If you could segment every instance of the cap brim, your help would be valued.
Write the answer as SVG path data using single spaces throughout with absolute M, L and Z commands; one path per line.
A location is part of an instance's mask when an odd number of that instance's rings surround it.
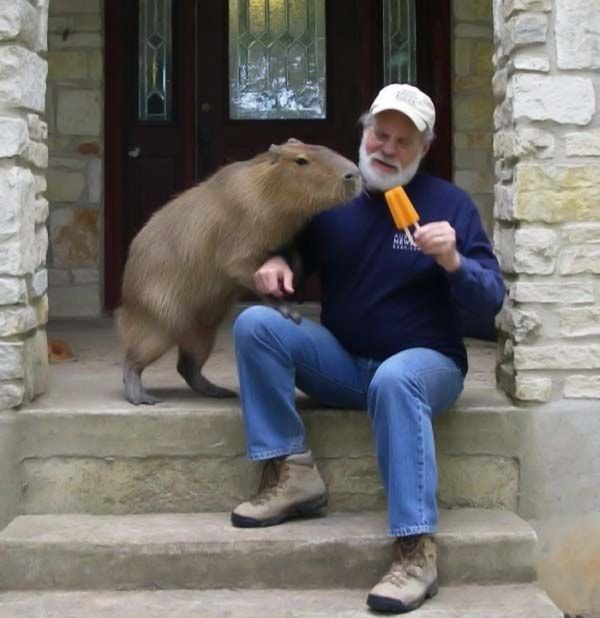
M 415 125 L 419 131 L 423 131 L 427 128 L 427 124 L 422 117 L 413 107 L 400 101 L 397 101 L 389 105 L 374 105 L 371 109 L 371 113 L 374 115 L 384 111 L 397 111 L 402 113 L 408 117 Z

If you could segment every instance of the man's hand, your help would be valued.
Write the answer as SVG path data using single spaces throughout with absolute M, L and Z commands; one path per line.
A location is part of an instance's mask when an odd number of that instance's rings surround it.
M 264 294 L 280 298 L 287 294 L 294 294 L 294 289 L 292 284 L 293 278 L 293 272 L 285 260 L 279 256 L 274 256 L 266 261 L 255 273 L 253 277 L 254 284 L 258 292 Z
M 453 272 L 459 269 L 461 264 L 461 259 L 456 247 L 456 233 L 453 227 L 446 221 L 427 223 L 414 232 L 414 237 L 415 243 L 425 255 L 429 255 L 433 257 L 439 265 L 448 272 Z

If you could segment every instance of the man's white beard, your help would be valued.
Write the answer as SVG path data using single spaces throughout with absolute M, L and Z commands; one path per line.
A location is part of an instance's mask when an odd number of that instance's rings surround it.
M 386 191 L 400 185 L 404 186 L 410 182 L 418 171 L 422 158 L 421 156 L 417 156 L 413 162 L 406 168 L 403 168 L 395 159 L 391 159 L 379 153 L 368 155 L 366 151 L 364 136 L 359 149 L 359 168 L 367 187 L 368 188 L 380 191 Z M 372 162 L 374 158 L 381 160 L 397 168 L 396 173 L 388 173 L 378 170 Z

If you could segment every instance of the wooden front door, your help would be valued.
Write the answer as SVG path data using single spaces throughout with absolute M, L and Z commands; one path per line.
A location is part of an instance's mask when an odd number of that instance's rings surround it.
M 313 14 L 292 15 L 292 2 L 270 0 L 272 5 L 288 6 L 288 13 L 273 9 L 257 16 L 247 15 L 257 5 L 246 0 L 106 0 L 106 171 L 105 306 L 109 311 L 118 305 L 121 276 L 129 242 L 152 213 L 174 195 L 197 182 L 222 165 L 247 158 L 291 137 L 328 146 L 355 160 L 361 133 L 356 122 L 384 82 L 384 47 L 382 43 L 385 3 L 381 0 L 307 0 Z M 445 178 L 450 175 L 449 13 L 447 0 L 418 0 L 415 21 L 419 44 L 416 49 L 417 83 L 433 97 L 438 111 L 437 140 L 429 157 L 428 167 Z M 311 75 L 308 88 L 280 87 L 296 71 Z M 316 32 L 315 19 L 323 20 Z M 322 16 L 314 14 L 320 4 Z

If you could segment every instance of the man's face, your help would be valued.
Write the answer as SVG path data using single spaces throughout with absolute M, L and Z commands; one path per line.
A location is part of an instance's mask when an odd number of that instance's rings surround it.
M 411 120 L 400 112 L 390 110 L 376 114 L 372 125 L 366 128 L 363 134 L 360 150 L 359 167 L 368 187 L 382 191 L 385 191 L 399 185 L 404 185 L 411 181 L 418 169 L 421 160 L 428 150 L 428 145 L 424 144 L 421 134 Z

